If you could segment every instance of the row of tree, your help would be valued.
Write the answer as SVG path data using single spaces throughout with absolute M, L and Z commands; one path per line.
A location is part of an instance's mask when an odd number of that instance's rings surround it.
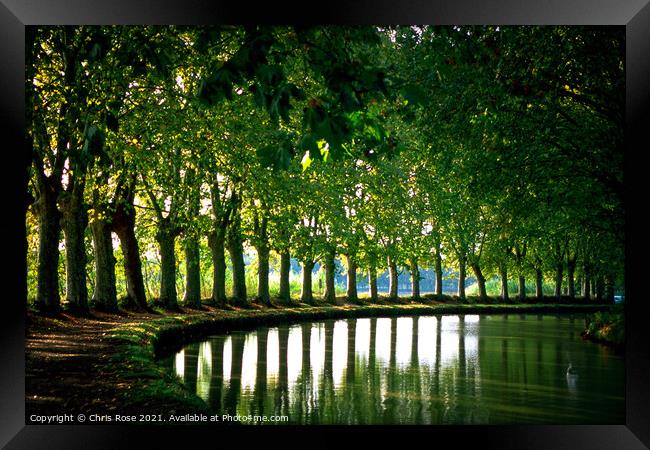
M 269 263 L 275 254 L 279 260 L 280 301 L 290 301 L 290 260 L 296 257 L 302 264 L 302 302 L 313 303 L 312 270 L 319 261 L 325 272 L 325 301 L 335 300 L 335 261 L 341 255 L 347 271 L 347 298 L 355 302 L 358 273 L 368 274 L 370 299 L 377 300 L 377 273 L 389 269 L 391 297 L 396 297 L 398 267 L 406 267 L 413 276 L 413 297 L 419 297 L 419 268 L 435 268 L 437 293 L 442 293 L 443 267 L 455 269 L 459 278 L 458 294 L 462 299 L 468 270 L 477 279 L 480 300 L 486 299 L 485 279 L 495 273 L 502 281 L 502 298 L 509 299 L 507 280 L 515 274 L 523 297 L 526 279 L 533 279 L 541 298 L 543 278 L 554 279 L 558 298 L 565 275 L 569 296 L 576 296 L 575 278 L 583 279 L 582 296 L 610 297 L 623 280 L 624 214 L 622 168 L 624 85 L 624 34 L 619 28 L 555 27 L 127 27 L 27 27 L 26 95 L 32 162 L 29 187 L 34 200 L 28 215 L 31 266 L 36 266 L 35 304 L 42 310 L 60 309 L 59 258 L 65 256 L 65 297 L 71 309 L 117 308 L 115 244 L 119 241 L 128 301 L 140 307 L 148 307 L 141 261 L 156 252 L 160 260 L 159 300 L 170 309 L 179 304 L 176 280 L 179 255 L 185 266 L 184 304 L 201 306 L 201 241 L 207 240 L 212 262 L 212 303 L 226 305 L 226 258 L 231 262 L 233 300 L 247 303 L 245 253 L 255 254 L 258 301 L 269 304 Z M 175 250 L 180 240 L 183 256 Z

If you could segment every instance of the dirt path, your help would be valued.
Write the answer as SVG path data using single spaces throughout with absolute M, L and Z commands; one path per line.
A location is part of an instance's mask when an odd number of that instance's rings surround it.
M 116 350 L 108 337 L 109 331 L 123 324 L 140 322 L 162 317 L 156 314 L 123 312 L 115 314 L 94 311 L 87 317 L 79 317 L 63 313 L 55 317 L 45 317 L 29 313 L 27 319 L 25 347 L 26 355 L 26 384 L 25 389 L 27 418 L 32 414 L 96 413 L 104 412 L 109 413 L 121 407 L 117 390 L 130 382 L 119 378 L 109 361 Z

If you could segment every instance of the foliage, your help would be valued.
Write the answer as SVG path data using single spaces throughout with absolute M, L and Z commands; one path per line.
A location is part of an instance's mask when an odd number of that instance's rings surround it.
M 588 338 L 597 341 L 606 343 L 617 346 L 622 346 L 625 342 L 625 318 L 624 313 L 621 308 L 612 308 L 612 311 L 597 312 L 590 317 L 583 335 Z
M 271 251 L 271 258 L 286 252 L 301 262 L 323 262 L 325 255 L 347 256 L 362 269 L 386 269 L 388 257 L 400 266 L 433 267 L 433 255 L 441 256 L 445 269 L 480 269 L 487 280 L 500 273 L 525 277 L 528 290 L 538 270 L 548 284 L 559 270 L 578 280 L 594 280 L 600 296 L 624 285 L 623 117 L 624 105 L 624 36 L 620 28 L 592 27 L 397 26 L 393 27 L 270 26 L 136 27 L 79 26 L 31 28 L 27 76 L 29 136 L 33 145 L 30 190 L 36 200 L 28 215 L 29 287 L 32 298 L 39 271 L 36 261 L 41 236 L 42 203 L 51 189 L 61 212 L 75 186 L 82 186 L 83 206 L 77 214 L 111 224 L 120 206 L 135 214 L 135 231 L 148 300 L 160 297 L 163 278 L 169 277 L 179 293 L 185 290 L 185 244 L 198 239 L 202 297 L 209 297 L 213 280 L 210 238 L 241 240 L 248 263 L 245 276 L 249 294 L 258 287 L 259 252 Z M 92 237 L 85 233 L 87 287 L 92 294 L 96 277 Z M 127 290 L 123 253 L 114 234 L 118 296 Z M 269 273 L 271 295 L 279 292 L 278 268 Z M 226 266 L 226 292 L 232 292 L 233 263 Z M 292 277 L 292 293 L 300 290 Z M 574 294 L 585 295 L 579 285 Z

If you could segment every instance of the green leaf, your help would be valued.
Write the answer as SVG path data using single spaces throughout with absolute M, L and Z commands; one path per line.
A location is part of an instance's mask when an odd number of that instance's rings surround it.
M 310 166 L 313 160 L 310 156 L 310 150 L 306 151 L 301 161 L 302 168 L 303 172 L 307 170 Z

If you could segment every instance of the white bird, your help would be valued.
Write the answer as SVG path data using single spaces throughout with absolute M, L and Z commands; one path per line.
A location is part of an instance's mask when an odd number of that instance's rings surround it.
M 569 365 L 566 372 L 567 377 L 571 376 L 573 377 L 577 377 L 578 375 L 578 374 L 575 368 L 572 367 L 572 363 L 569 363 Z
M 575 368 L 573 368 L 570 362 L 566 372 L 566 377 L 567 387 L 570 394 L 573 398 L 577 393 L 577 386 L 578 374 Z

